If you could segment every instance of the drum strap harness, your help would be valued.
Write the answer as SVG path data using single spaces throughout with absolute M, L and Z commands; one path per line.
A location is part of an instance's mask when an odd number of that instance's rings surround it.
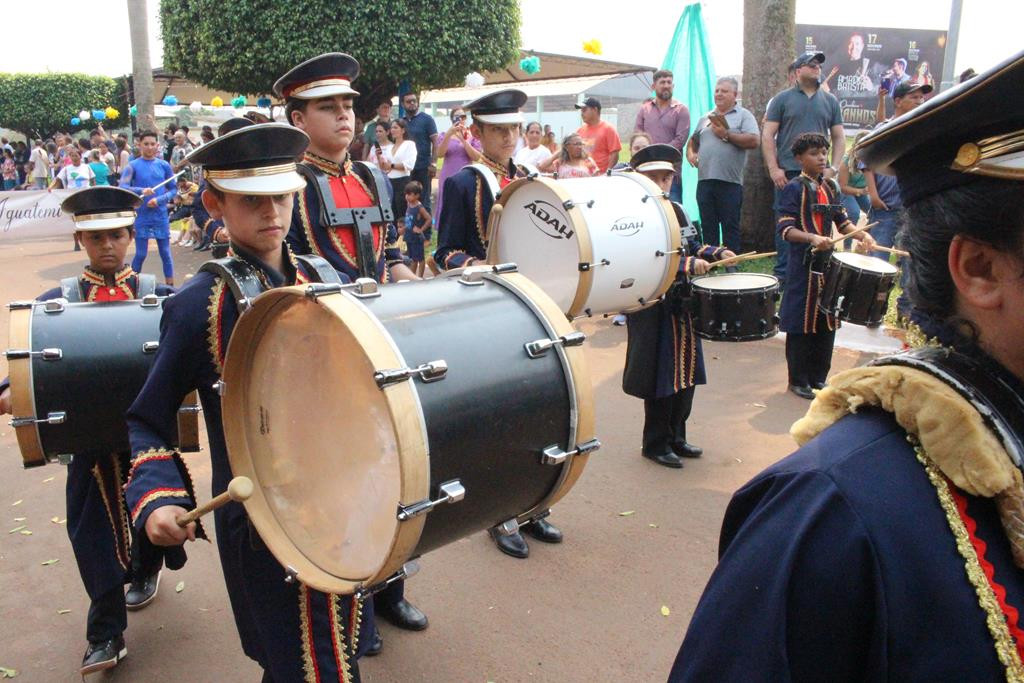
M 251 304 L 251 300 L 267 289 L 258 276 L 255 268 L 244 260 L 236 257 L 225 258 L 208 261 L 200 267 L 200 271 L 209 272 L 226 282 L 234 297 L 240 314 L 245 312 Z M 324 258 L 311 255 L 295 256 L 296 261 L 303 265 L 311 282 L 330 283 L 341 284 L 341 280 L 337 273 Z
M 70 277 L 61 279 L 60 284 L 61 296 L 71 303 L 76 303 L 84 301 L 84 297 L 81 288 L 81 284 L 78 277 Z M 151 274 L 137 274 L 138 282 L 138 289 L 136 293 L 136 298 L 142 298 L 156 293 L 156 277 Z
M 376 167 L 361 161 L 355 161 L 352 165 L 353 171 L 374 185 L 377 202 L 377 206 L 356 208 L 338 207 L 330 187 L 330 177 L 318 169 L 306 164 L 297 164 L 297 170 L 317 192 L 321 208 L 321 224 L 329 227 L 355 225 L 355 239 L 360 277 L 376 279 L 376 260 L 373 241 L 373 223 L 393 223 L 394 217 L 390 204 L 386 201 L 390 194 L 387 187 L 387 180 L 383 173 Z M 387 235 L 382 235 L 381 239 L 385 240 Z

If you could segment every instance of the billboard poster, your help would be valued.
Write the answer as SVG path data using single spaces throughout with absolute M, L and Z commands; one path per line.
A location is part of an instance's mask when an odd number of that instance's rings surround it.
M 946 40 L 946 31 L 914 29 L 875 28 L 852 26 L 834 26 L 797 24 L 797 52 L 822 52 L 827 57 L 821 71 L 824 86 L 839 99 L 845 126 L 849 129 L 870 129 L 875 123 L 879 86 L 887 87 L 887 117 L 893 110 L 891 94 L 896 85 L 906 81 L 931 85 L 937 89 L 942 81 L 942 69 Z

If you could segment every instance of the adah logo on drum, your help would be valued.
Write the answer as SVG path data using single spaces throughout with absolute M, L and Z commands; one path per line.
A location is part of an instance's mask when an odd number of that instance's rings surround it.
M 557 239 L 569 239 L 573 237 L 575 231 L 569 227 L 568 220 L 558 207 L 543 200 L 536 200 L 524 205 L 524 209 L 530 212 L 531 220 L 536 227 L 547 236 Z
M 635 235 L 642 229 L 644 224 L 643 220 L 635 217 L 622 217 L 615 220 L 609 230 L 614 234 L 627 237 Z

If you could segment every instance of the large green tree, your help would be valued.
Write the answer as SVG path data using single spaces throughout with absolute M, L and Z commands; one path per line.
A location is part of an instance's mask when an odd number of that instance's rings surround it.
M 275 80 L 293 66 L 322 52 L 337 51 L 350 53 L 360 61 L 362 72 L 354 87 L 361 92 L 356 111 L 365 120 L 380 99 L 394 95 L 401 80 L 409 80 L 414 88 L 446 87 L 461 83 L 468 72 L 503 68 L 518 56 L 520 13 L 517 0 L 433 0 L 427 3 L 404 0 L 304 0 L 300 3 L 271 0 L 161 0 L 161 19 L 165 68 L 215 89 L 255 95 L 269 93 Z
M 81 127 L 72 126 L 69 120 L 82 110 L 104 109 L 109 106 L 115 106 L 127 118 L 127 110 L 119 105 L 119 90 L 115 81 L 111 78 L 71 73 L 49 73 L 45 74 L 0 74 L 0 126 L 20 132 L 29 137 L 46 137 L 59 130 L 76 130 Z M 84 125 L 94 125 L 91 120 Z

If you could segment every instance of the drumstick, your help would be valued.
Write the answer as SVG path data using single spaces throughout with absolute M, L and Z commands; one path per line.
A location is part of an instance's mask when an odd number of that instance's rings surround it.
M 179 527 L 184 527 L 193 522 L 203 515 L 218 508 L 231 501 L 241 502 L 246 500 L 253 494 L 253 482 L 246 476 L 236 476 L 229 483 L 227 490 L 204 504 L 176 518 L 176 522 Z
M 857 229 L 849 233 L 843 234 L 836 238 L 830 240 L 830 245 L 834 245 L 858 234 L 869 230 L 877 225 L 877 222 L 873 222 L 863 227 Z
M 757 254 L 756 250 L 726 258 L 712 263 L 709 267 L 728 266 Z
M 154 190 L 174 180 L 183 174 L 188 169 L 184 169 L 176 174 L 175 174 L 161 182 L 149 189 Z
M 887 247 L 879 245 L 875 245 L 872 249 L 894 254 L 903 257 L 910 257 L 910 253 L 906 251 L 894 248 Z

